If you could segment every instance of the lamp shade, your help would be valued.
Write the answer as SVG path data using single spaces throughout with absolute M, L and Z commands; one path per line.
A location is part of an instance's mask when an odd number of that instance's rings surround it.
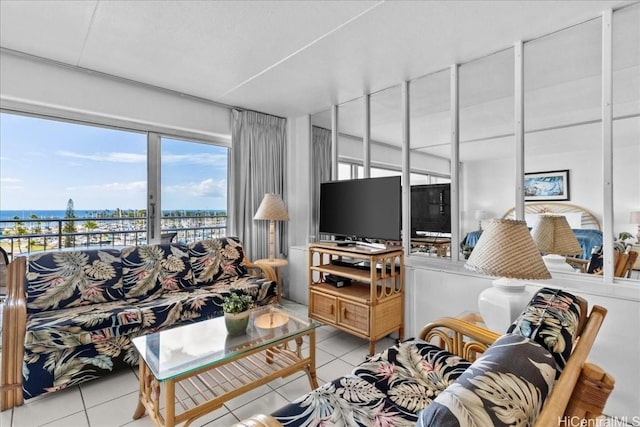
M 484 222 L 484 230 L 465 265 L 466 268 L 480 273 L 492 276 L 516 279 L 535 280 L 551 279 L 551 276 L 543 261 L 539 251 L 532 238 L 525 221 L 505 219 L 492 219 Z
M 488 212 L 484 210 L 476 210 L 474 214 L 475 219 L 478 220 L 483 220 L 488 218 Z
M 639 224 L 640 226 L 640 211 L 632 211 L 630 214 L 630 223 L 633 224 Z
M 540 216 L 537 224 L 530 233 L 540 252 L 547 254 L 566 255 L 577 255 L 582 253 L 583 251 L 574 233 L 568 223 L 565 216 L 561 215 L 552 215 L 546 214 Z
M 288 220 L 289 218 L 286 208 L 282 199 L 280 196 L 272 193 L 266 193 L 259 207 L 254 216 L 253 220 L 270 220 L 277 221 Z

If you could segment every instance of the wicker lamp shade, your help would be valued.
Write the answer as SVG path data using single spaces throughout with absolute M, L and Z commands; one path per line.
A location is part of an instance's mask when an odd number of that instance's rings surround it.
M 289 216 L 281 196 L 271 193 L 266 193 L 259 207 L 254 216 L 253 220 L 271 220 L 276 221 L 289 220 Z
M 565 216 L 561 215 L 547 215 L 540 215 L 540 220 L 532 231 L 531 234 L 540 252 L 547 254 L 566 255 L 577 255 L 583 252 L 579 243 L 568 223 Z
M 481 273 L 492 276 L 516 279 L 535 280 L 551 279 L 551 276 L 532 238 L 525 221 L 505 219 L 493 219 L 484 222 L 484 230 L 465 265 L 466 268 Z
M 259 207 L 254 216 L 254 220 L 269 220 L 269 260 L 272 261 L 275 259 L 275 221 L 282 221 L 289 220 L 289 216 L 281 196 L 271 193 L 266 193 Z

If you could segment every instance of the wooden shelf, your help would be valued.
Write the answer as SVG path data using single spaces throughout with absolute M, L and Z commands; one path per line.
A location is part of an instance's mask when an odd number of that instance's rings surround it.
M 356 247 L 340 247 L 330 244 L 322 243 L 309 245 L 309 317 L 328 324 L 352 334 L 369 340 L 369 353 L 374 354 L 376 341 L 392 332 L 397 331 L 400 339 L 403 338 L 404 326 L 403 322 L 404 286 L 404 261 L 402 248 L 392 247 L 384 249 L 360 249 Z M 329 274 L 352 280 L 349 286 L 338 287 L 325 282 L 325 277 Z M 335 264 L 346 259 L 354 259 L 368 262 L 367 266 Z
M 370 283 L 370 270 L 365 270 L 355 267 L 350 267 L 338 265 L 328 264 L 317 266 L 311 266 L 310 269 L 314 271 L 323 272 L 321 273 L 331 274 L 347 278 L 358 281 L 363 282 Z
M 323 282 L 311 284 L 311 288 L 316 291 L 326 293 L 330 295 L 338 296 L 343 298 L 352 300 L 359 303 L 366 304 L 370 304 L 370 287 L 364 283 L 353 283 L 349 286 L 338 288 L 336 286 Z

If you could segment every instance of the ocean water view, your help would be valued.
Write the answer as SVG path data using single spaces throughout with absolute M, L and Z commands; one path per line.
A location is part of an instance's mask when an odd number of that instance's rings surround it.
M 34 214 L 39 219 L 58 219 L 65 218 L 66 210 L 0 210 L 0 221 L 12 220 L 16 217 L 22 220 L 30 219 Z M 177 216 L 213 216 L 226 215 L 226 212 L 222 210 L 203 210 L 190 209 L 186 210 L 165 210 L 161 213 L 166 217 Z M 74 214 L 76 218 L 102 218 L 117 217 L 118 209 L 98 210 L 78 210 L 74 209 Z M 120 209 L 121 216 L 135 216 L 135 212 L 145 211 L 144 210 Z
M 10 255 L 71 247 L 110 246 L 122 246 L 146 244 L 148 240 L 146 211 L 142 210 L 73 210 L 74 218 L 71 222 L 65 218 L 66 210 L 0 210 L 0 246 Z M 225 210 L 167 210 L 162 212 L 160 239 L 168 238 L 168 241 L 184 243 L 197 240 L 219 237 L 226 234 L 227 217 Z

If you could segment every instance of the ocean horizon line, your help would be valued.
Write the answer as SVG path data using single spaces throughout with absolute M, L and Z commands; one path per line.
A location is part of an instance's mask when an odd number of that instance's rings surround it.
M 66 215 L 66 209 L 31 209 L 9 210 L 0 209 L 0 220 L 11 220 L 17 217 L 22 220 L 28 220 L 32 215 L 36 215 L 40 219 L 64 219 Z M 78 218 L 94 218 L 103 219 L 100 215 L 107 214 L 106 218 L 113 216 L 118 212 L 118 208 L 114 209 L 74 209 L 74 216 Z M 182 213 L 183 216 L 189 213 L 226 213 L 226 209 L 164 209 L 161 213 Z M 121 213 L 128 213 L 147 209 L 119 209 Z

